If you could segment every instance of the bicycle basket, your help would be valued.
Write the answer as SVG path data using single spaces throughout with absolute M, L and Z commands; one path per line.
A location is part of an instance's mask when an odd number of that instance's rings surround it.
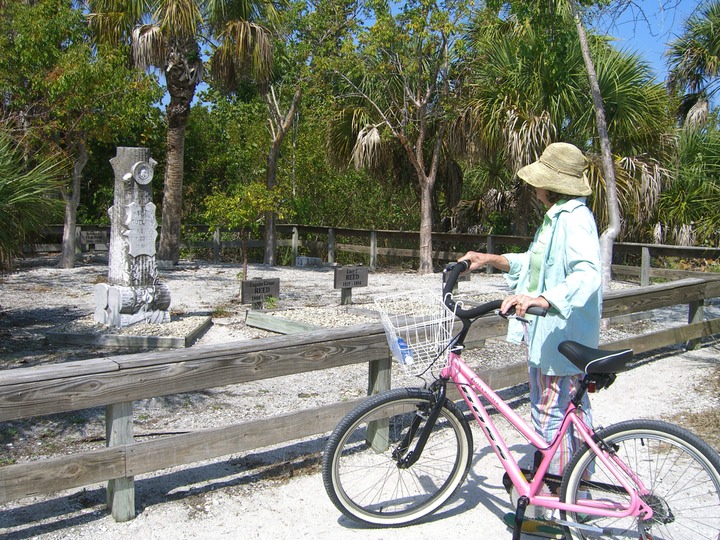
M 417 375 L 424 373 L 431 364 L 440 369 L 447 365 L 447 346 L 452 337 L 452 331 L 455 315 L 443 304 L 440 292 L 434 292 L 428 289 L 422 289 L 375 298 L 375 305 L 380 313 L 389 347 L 394 357 L 408 374 Z

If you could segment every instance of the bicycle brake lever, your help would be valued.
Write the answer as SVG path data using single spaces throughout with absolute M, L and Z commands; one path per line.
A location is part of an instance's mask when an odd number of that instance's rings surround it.
M 532 322 L 528 320 L 515 314 L 514 308 L 510 308 L 507 313 L 503 313 L 498 310 L 496 312 L 497 315 L 505 319 L 510 320 L 512 319 L 520 321 L 520 322 L 529 324 Z

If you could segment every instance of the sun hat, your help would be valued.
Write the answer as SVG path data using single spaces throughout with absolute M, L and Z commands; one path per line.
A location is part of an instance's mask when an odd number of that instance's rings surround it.
M 585 170 L 586 164 L 586 158 L 580 150 L 572 144 L 559 142 L 548 145 L 538 160 L 520 169 L 516 174 L 531 186 L 562 194 L 577 196 L 586 196 L 592 193 Z

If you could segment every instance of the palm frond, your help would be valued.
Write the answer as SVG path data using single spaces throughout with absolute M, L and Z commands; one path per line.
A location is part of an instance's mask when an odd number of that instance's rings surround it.
M 557 134 L 549 114 L 545 110 L 539 114 L 525 116 L 521 115 L 517 109 L 507 110 L 507 120 L 505 129 L 509 164 L 515 172 L 523 166 L 536 160 L 546 146 L 555 140 Z
M 179 38 L 195 37 L 197 34 L 203 22 L 202 15 L 199 4 L 196 0 L 157 0 L 157 9 L 154 14 L 154 18 L 158 23 L 163 34 L 168 37 Z
M 257 82 L 267 82 L 272 74 L 273 60 L 273 53 L 272 40 L 269 30 L 262 25 L 242 20 L 234 20 L 227 23 L 221 38 L 222 45 L 218 50 L 222 49 L 220 55 L 224 57 L 219 60 L 223 68 L 218 68 L 217 75 L 240 77 L 246 80 L 253 80 Z M 234 64 L 234 70 L 228 69 L 228 64 L 231 60 Z M 230 82 L 226 79 L 226 84 Z
M 378 125 L 369 125 L 363 127 L 358 134 L 353 148 L 352 159 L 356 169 L 368 168 L 371 169 L 375 168 L 381 163 L 382 145 L 382 141 Z
M 207 21 L 215 31 L 221 30 L 227 21 L 236 20 L 258 23 L 262 22 L 272 27 L 278 21 L 278 8 L 282 6 L 282 2 L 274 2 L 270 0 L 207 0 Z
M 100 43 L 116 44 L 129 41 L 135 26 L 141 23 L 147 12 L 147 0 L 91 0 L 88 4 L 89 13 L 87 17 L 95 38 Z
M 143 71 L 151 67 L 162 67 L 167 56 L 167 50 L 165 38 L 159 25 L 145 25 L 134 28 L 132 35 L 132 50 L 133 60 L 136 67 Z
M 58 216 L 62 208 L 62 202 L 59 196 L 61 165 L 60 161 L 44 160 L 33 168 L 28 169 L 23 158 L 5 134 L 0 133 L 0 268 L 7 268 L 21 251 L 23 245 L 31 234 L 40 230 Z

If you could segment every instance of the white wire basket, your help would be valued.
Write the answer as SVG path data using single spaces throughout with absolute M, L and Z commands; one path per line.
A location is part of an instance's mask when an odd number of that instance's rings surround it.
M 380 313 L 386 336 L 392 354 L 408 375 L 421 375 L 432 365 L 435 369 L 442 369 L 447 364 L 448 346 L 451 339 L 455 314 L 443 304 L 440 291 L 423 289 L 389 295 L 375 299 L 375 305 Z

